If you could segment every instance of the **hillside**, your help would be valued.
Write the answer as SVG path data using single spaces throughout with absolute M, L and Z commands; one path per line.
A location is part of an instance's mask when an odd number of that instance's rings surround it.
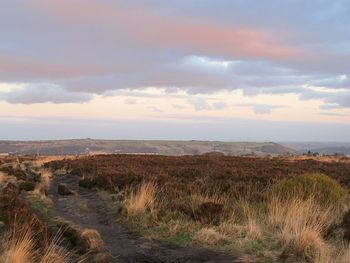
M 245 155 L 249 154 L 262 155 L 275 155 L 287 153 L 294 153 L 294 149 L 270 142 L 229 142 L 207 141 L 143 141 L 121 140 L 103 140 L 81 139 L 75 140 L 63 140 L 41 141 L 0 141 L 0 153 L 32 154 L 47 155 L 72 155 L 90 153 L 110 153 L 149 154 L 172 155 L 193 155 L 217 152 L 227 155 Z
M 348 142 L 285 142 L 280 144 L 284 145 L 285 147 L 289 147 L 294 149 L 300 154 L 308 151 L 317 152 L 321 154 L 341 154 L 350 155 L 350 143 Z

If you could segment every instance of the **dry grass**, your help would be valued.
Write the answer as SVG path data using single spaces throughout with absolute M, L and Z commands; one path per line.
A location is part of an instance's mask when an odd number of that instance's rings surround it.
M 8 175 L 0 171 L 0 189 L 6 185 L 8 183 L 14 183 L 14 185 L 17 181 L 17 179 L 13 176 Z
M 60 245 L 62 238 L 61 233 L 58 233 L 51 241 L 47 247 L 45 249 L 42 258 L 41 257 L 40 263 L 65 263 L 72 262 L 71 258 L 71 254 L 67 250 L 60 246 Z
M 5 177 L 4 173 L 0 171 L 0 185 L 2 185 L 4 183 Z
M 62 236 L 58 235 L 51 239 L 43 248 L 36 246 L 36 237 L 31 228 L 33 224 L 29 224 L 23 227 L 15 226 L 10 230 L 4 234 L 0 246 L 0 262 L 3 263 L 67 263 L 72 262 L 70 253 L 60 246 Z
M 215 228 L 206 227 L 201 229 L 194 235 L 193 240 L 195 243 L 199 243 L 209 245 L 214 245 L 221 241 L 226 239 L 226 237 L 222 234 L 214 229 Z
M 262 224 L 262 218 L 263 216 L 253 203 L 246 199 L 240 195 L 238 199 L 233 202 L 234 208 L 238 211 L 236 216 L 234 212 L 231 217 L 231 221 L 238 217 L 241 220 L 236 220 L 241 227 L 241 233 L 247 237 L 253 240 L 260 240 L 263 234 Z M 239 213 L 242 216 L 238 216 Z
M 98 231 L 94 229 L 83 229 L 81 232 L 81 238 L 88 250 L 98 250 L 104 247 L 104 243 Z
M 296 259 L 300 259 L 309 262 L 313 262 L 323 258 L 325 259 L 329 253 L 329 248 L 324 240 L 317 230 L 310 228 L 306 228 L 299 232 L 295 237 L 291 244 L 291 251 L 293 255 Z
M 328 228 L 335 220 L 336 216 L 332 206 L 318 203 L 314 195 L 305 200 L 298 196 L 288 199 L 284 199 L 277 196 L 273 196 L 268 204 L 267 221 L 270 225 L 272 227 L 270 231 L 276 231 L 278 240 L 285 246 L 285 253 L 298 260 L 309 262 L 332 262 L 332 250 L 330 246 L 323 237 L 323 235 Z
M 34 237 L 32 233 L 28 227 L 21 229 L 16 228 L 9 232 L 4 235 L 1 245 L 0 255 L 0 263 L 21 263 L 25 262 L 30 263 L 35 262 L 36 254 L 35 248 Z
M 36 159 L 35 162 L 37 165 L 41 166 L 49 162 L 54 161 L 58 161 L 66 159 L 76 159 L 76 156 L 67 156 L 61 155 L 59 156 L 41 156 Z
M 47 169 L 41 169 L 40 171 L 41 175 L 41 179 L 40 183 L 38 187 L 41 191 L 44 191 L 49 189 L 51 183 L 52 177 L 53 176 L 51 171 Z
M 144 182 L 135 190 L 131 191 L 127 197 L 125 202 L 128 215 L 132 216 L 136 216 L 144 214 L 146 211 L 150 211 L 152 214 L 155 210 L 156 189 L 156 185 L 152 182 Z
M 280 228 L 280 237 L 282 242 L 287 243 L 294 240 L 306 230 L 316 233 L 321 236 L 333 222 L 334 220 L 332 212 L 332 208 L 329 206 L 322 206 L 318 204 L 314 198 L 310 198 L 306 200 L 303 200 L 299 198 L 296 198 L 280 204 L 280 215 L 274 214 L 271 220 L 278 224 Z M 275 221 L 280 220 L 280 223 Z
M 338 257 L 338 262 L 341 263 L 346 263 L 350 262 L 350 245 L 346 245 L 348 246 L 345 246 L 343 250 Z M 319 263 L 324 263 L 322 262 L 316 262 Z

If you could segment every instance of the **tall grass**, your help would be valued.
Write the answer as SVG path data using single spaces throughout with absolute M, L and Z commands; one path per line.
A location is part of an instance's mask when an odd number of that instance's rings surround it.
M 130 192 L 126 198 L 126 209 L 129 216 L 136 216 L 144 214 L 147 211 L 151 211 L 149 212 L 153 213 L 155 209 L 156 189 L 156 185 L 152 182 L 143 182 L 140 186 L 135 189 L 130 191 Z
M 18 223 L 14 222 L 8 230 L 4 233 L 0 242 L 0 263 L 73 263 L 73 255 L 63 247 L 61 246 L 62 240 L 62 236 L 60 231 L 50 239 L 46 240 L 39 245 L 38 242 L 38 238 L 33 229 L 35 225 L 35 220 L 33 220 L 25 225 L 20 226 Z

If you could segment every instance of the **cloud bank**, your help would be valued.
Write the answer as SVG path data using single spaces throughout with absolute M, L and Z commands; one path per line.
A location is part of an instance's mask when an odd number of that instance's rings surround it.
M 296 93 L 303 100 L 317 99 L 324 102 L 323 109 L 350 108 L 350 35 L 348 31 L 350 24 L 350 6 L 347 0 L 321 1 L 254 1 L 250 0 L 232 1 L 225 0 L 211 1 L 180 0 L 171 2 L 153 1 L 62 0 L 58 1 L 28 0 L 24 2 L 17 0 L 4 0 L 0 10 L 0 29 L 1 34 L 0 53 L 0 83 L 25 83 L 22 89 L 0 93 L 0 99 L 12 103 L 22 103 L 27 104 L 48 102 L 57 103 L 80 103 L 88 101 L 98 94 L 104 95 L 119 90 L 153 87 L 165 89 L 168 93 L 181 90 L 191 94 L 210 94 L 223 90 L 242 90 L 247 95 Z M 210 105 L 202 101 L 191 101 L 196 110 L 226 108 L 223 104 Z M 254 105 L 255 113 L 269 113 L 273 109 L 265 105 Z M 332 92 L 325 92 L 308 87 L 320 87 L 332 90 Z

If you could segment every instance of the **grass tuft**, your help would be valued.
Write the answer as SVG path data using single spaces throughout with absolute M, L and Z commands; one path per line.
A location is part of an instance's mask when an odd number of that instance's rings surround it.
M 134 190 L 130 192 L 126 199 L 126 203 L 125 201 L 127 213 L 130 216 L 138 216 L 150 211 L 152 214 L 155 210 L 156 189 L 156 185 L 152 182 L 146 182 L 148 183 L 143 182 L 139 187 Z

